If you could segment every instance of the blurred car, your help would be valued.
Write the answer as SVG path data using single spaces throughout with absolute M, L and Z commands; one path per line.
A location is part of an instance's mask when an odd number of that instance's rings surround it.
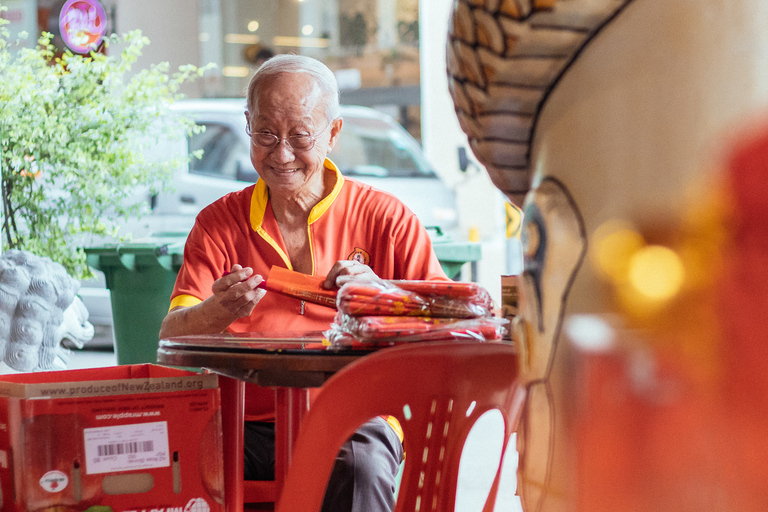
M 329 156 L 339 167 L 343 174 L 395 195 L 413 211 L 425 226 L 435 226 L 450 232 L 458 223 L 455 193 L 442 182 L 425 158 L 417 141 L 391 117 L 371 108 L 354 106 L 341 106 L 341 115 L 344 121 L 342 131 L 337 145 Z M 163 226 L 162 217 L 181 216 L 191 220 L 204 207 L 229 192 L 241 189 L 256 181 L 258 176 L 250 161 L 250 141 L 245 131 L 245 101 L 238 99 L 202 99 L 182 101 L 176 104 L 175 109 L 193 119 L 196 123 L 205 127 L 205 131 L 188 138 L 188 151 L 204 150 L 201 159 L 193 159 L 188 166 L 178 169 L 173 179 L 174 192 L 159 195 L 151 199 L 152 213 L 145 220 L 145 229 L 155 231 Z
M 159 141 L 156 150 L 165 155 L 190 153 L 203 149 L 202 159 L 193 158 L 190 163 L 177 169 L 173 175 L 172 190 L 147 198 L 152 212 L 126 225 L 122 231 L 132 233 L 135 239 L 161 233 L 188 233 L 198 212 L 212 202 L 230 192 L 244 188 L 257 180 L 258 176 L 250 160 L 250 140 L 245 131 L 245 101 L 241 99 L 196 99 L 181 101 L 174 105 L 175 110 L 205 127 L 205 131 L 176 141 Z M 343 128 L 336 146 L 329 156 L 343 174 L 395 195 L 411 209 L 425 226 L 438 228 L 450 234 L 459 225 L 455 193 L 438 176 L 425 158 L 417 141 L 398 123 L 388 115 L 367 107 L 341 105 Z M 111 325 L 111 308 L 102 277 L 84 283 L 79 293 L 89 310 L 91 323 Z

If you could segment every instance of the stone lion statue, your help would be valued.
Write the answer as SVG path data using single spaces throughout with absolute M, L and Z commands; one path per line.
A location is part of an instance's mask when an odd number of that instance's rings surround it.
M 71 351 L 62 345 L 62 341 L 67 340 L 78 349 L 94 336 L 94 327 L 88 320 L 88 312 L 77 294 L 80 283 L 68 275 L 63 266 L 47 258 L 37 256 L 26 251 L 10 250 L 0 255 L 0 362 L 0 372 L 18 371 L 23 372 L 66 369 Z

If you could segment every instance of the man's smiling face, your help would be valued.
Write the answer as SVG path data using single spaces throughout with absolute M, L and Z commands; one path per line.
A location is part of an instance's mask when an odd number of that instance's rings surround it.
M 327 100 L 312 76 L 302 73 L 281 73 L 265 82 L 257 100 L 259 109 L 249 118 L 252 133 L 265 132 L 277 137 L 281 140 L 275 148 L 265 148 L 251 143 L 251 160 L 260 177 L 265 181 L 271 192 L 287 197 L 301 195 L 305 190 L 314 190 L 322 183 L 323 167 L 326 156 L 333 147 L 341 128 L 341 119 L 328 119 Z M 289 137 L 299 135 L 314 138 L 314 143 L 309 150 L 298 150 L 288 145 Z

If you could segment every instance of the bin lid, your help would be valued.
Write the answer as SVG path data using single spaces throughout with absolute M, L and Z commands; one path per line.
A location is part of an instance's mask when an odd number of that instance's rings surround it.
M 179 267 L 183 258 L 184 247 L 187 233 L 159 233 L 128 242 L 111 242 L 84 248 L 88 265 L 96 269 L 101 270 L 112 267 L 124 267 L 133 269 L 137 266 L 158 264 L 169 269 Z
M 458 262 L 462 263 L 481 260 L 482 254 L 481 243 L 465 241 L 460 242 L 454 241 L 451 236 L 446 234 L 438 227 L 427 227 L 433 246 L 433 248 L 440 262 Z

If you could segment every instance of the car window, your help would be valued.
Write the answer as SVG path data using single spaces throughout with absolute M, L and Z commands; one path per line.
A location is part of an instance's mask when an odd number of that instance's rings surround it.
M 249 149 L 227 124 L 216 122 L 201 122 L 196 123 L 205 127 L 205 131 L 190 136 L 188 142 L 190 154 L 198 150 L 203 150 L 202 159 L 192 158 L 190 162 L 190 172 L 193 173 L 233 180 L 237 180 L 238 168 L 238 162 L 249 162 Z
M 344 116 L 342 131 L 330 157 L 339 167 L 343 174 L 351 176 L 392 177 L 435 177 L 434 172 L 426 161 L 421 155 L 419 146 L 406 131 L 379 119 L 348 116 Z

